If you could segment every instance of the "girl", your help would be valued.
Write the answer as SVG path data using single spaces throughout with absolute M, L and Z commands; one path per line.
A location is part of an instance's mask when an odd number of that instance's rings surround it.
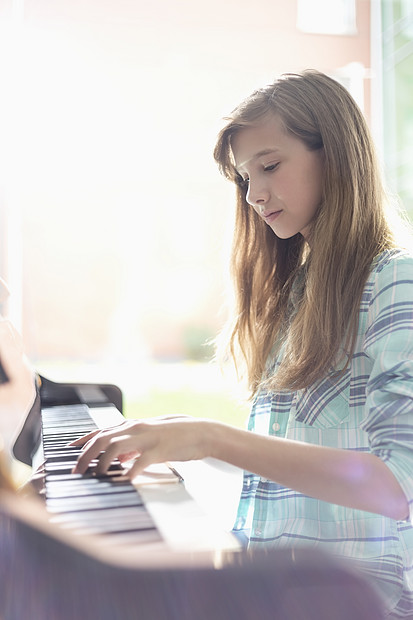
M 236 529 L 246 531 L 251 547 L 314 546 L 354 560 L 379 582 L 389 618 L 413 618 L 413 529 L 410 521 L 413 492 L 413 258 L 404 250 L 396 229 L 390 224 L 371 140 L 364 118 L 348 93 L 337 81 L 315 71 L 286 76 L 253 94 L 235 110 L 219 136 L 214 155 L 224 175 L 236 184 L 237 206 L 232 262 L 237 304 L 229 332 L 228 348 L 240 370 L 243 365 L 254 400 L 247 432 L 214 421 L 185 418 L 134 421 L 83 439 L 87 443 L 74 471 L 82 473 L 101 451 L 99 470 L 104 473 L 113 459 L 137 458 L 129 474 L 134 477 L 151 463 L 214 457 L 245 469 Z

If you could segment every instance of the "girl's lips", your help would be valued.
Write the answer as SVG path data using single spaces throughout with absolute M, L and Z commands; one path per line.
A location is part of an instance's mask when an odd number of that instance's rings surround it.
M 278 210 L 280 211 L 275 211 L 270 213 L 267 215 L 263 215 L 263 218 L 267 224 L 269 224 L 273 222 L 282 212 L 282 210 Z

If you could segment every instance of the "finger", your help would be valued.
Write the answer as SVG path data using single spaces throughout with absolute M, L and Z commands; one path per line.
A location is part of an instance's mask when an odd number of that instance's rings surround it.
M 73 446 L 82 446 L 86 445 L 89 441 L 95 437 L 100 433 L 103 436 L 108 434 L 113 435 L 116 433 L 116 429 L 123 428 L 127 423 L 122 422 L 122 423 L 106 429 L 102 430 L 98 429 L 87 434 L 68 444 L 68 445 Z
M 136 449 L 132 450 L 133 446 L 132 445 L 133 438 L 129 435 L 123 435 L 125 436 L 116 437 L 111 439 L 105 450 L 100 456 L 96 469 L 96 473 L 101 474 L 105 474 L 114 460 L 120 455 L 129 453 L 140 454 Z
M 162 462 L 164 460 L 159 458 L 154 450 L 143 453 L 137 458 L 135 462 L 130 468 L 127 472 L 127 476 L 133 481 L 137 476 L 141 474 L 151 465 Z
M 118 460 L 122 463 L 127 462 L 131 460 L 136 458 L 139 454 L 140 453 L 135 450 L 124 454 L 119 454 L 118 456 Z
M 101 452 L 105 450 L 112 437 L 124 432 L 124 426 L 128 426 L 127 422 L 105 430 L 96 430 L 76 440 L 68 445 L 77 446 L 83 446 L 83 451 L 78 460 L 75 466 L 72 470 L 72 473 L 85 473 L 90 462 L 92 460 L 98 456 Z
M 83 446 L 89 442 L 92 439 L 100 432 L 99 430 L 95 430 L 95 431 L 83 436 L 78 439 L 73 441 L 68 444 L 70 446 Z
M 72 471 L 72 473 L 78 473 L 82 474 L 85 473 L 91 461 L 99 456 L 100 453 L 105 449 L 106 445 L 105 446 L 106 441 L 105 438 L 100 437 L 98 438 L 92 439 L 88 445 L 84 450 L 79 457 L 77 462 Z

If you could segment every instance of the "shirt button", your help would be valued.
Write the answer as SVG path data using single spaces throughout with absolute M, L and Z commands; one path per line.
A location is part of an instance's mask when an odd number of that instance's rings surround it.
M 262 530 L 260 528 L 256 528 L 254 531 L 254 534 L 257 536 L 261 536 L 262 534 Z
M 276 432 L 280 430 L 280 424 L 276 422 L 274 424 L 273 422 L 272 429 Z

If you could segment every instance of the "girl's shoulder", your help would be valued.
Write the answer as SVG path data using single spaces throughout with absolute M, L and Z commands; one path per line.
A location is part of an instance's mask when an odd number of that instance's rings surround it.
M 367 300 L 373 296 L 374 299 L 378 294 L 386 293 L 389 296 L 394 296 L 396 289 L 401 292 L 406 296 L 411 297 L 413 292 L 413 254 L 407 250 L 395 248 L 384 251 L 374 259 L 370 273 L 366 283 L 364 294 L 364 299 Z
M 396 273 L 400 270 L 410 272 L 413 268 L 413 253 L 401 248 L 394 248 L 392 249 L 386 250 L 379 254 L 373 261 L 371 271 L 371 276 L 374 278 L 383 271 L 392 271 Z

